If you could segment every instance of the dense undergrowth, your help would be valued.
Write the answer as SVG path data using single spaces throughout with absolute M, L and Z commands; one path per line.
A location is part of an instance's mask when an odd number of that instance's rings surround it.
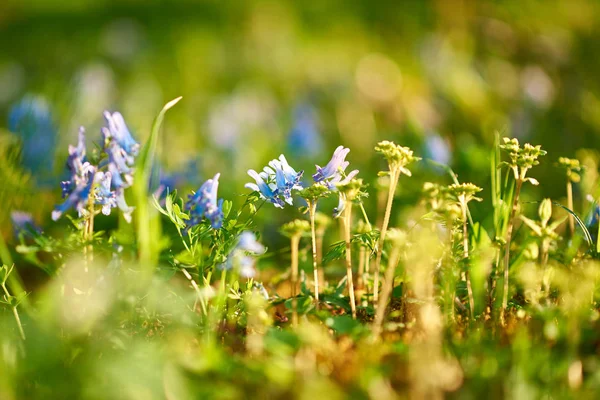
M 463 182 L 446 166 L 436 165 L 450 184 L 424 182 L 416 203 L 404 206 L 403 219 L 393 218 L 396 193 L 412 178 L 411 169 L 423 161 L 408 148 L 385 140 L 375 147 L 385 168 L 375 177 L 350 168 L 351 150 L 339 146 L 325 165 L 309 172 L 294 169 L 294 160 L 275 154 L 267 166 L 247 171 L 252 181 L 238 191 L 245 196 L 242 206 L 234 210 L 233 201 L 218 199 L 219 173 L 188 195 L 150 187 L 161 120 L 178 99 L 168 103 L 156 119 L 149 141 L 141 147 L 130 134 L 120 113 L 108 113 L 99 143 L 81 130 L 78 145 L 69 147 L 69 179 L 61 183 L 64 199 L 51 216 L 70 228 L 67 236 L 53 236 L 37 226 L 26 214 L 13 212 L 16 240 L 4 240 L 1 249 L 3 304 L 0 328 L 0 399 L 125 399 L 266 398 L 455 398 L 594 398 L 600 386 L 598 284 L 597 158 L 573 160 L 498 135 L 490 154 L 491 182 Z M 289 239 L 289 247 L 272 250 L 261 244 L 261 226 L 255 223 L 257 213 L 275 214 L 282 208 L 297 208 L 297 218 L 282 226 L 279 233 Z M 566 204 L 547 199 L 523 201 L 521 193 L 538 184 L 565 185 Z M 37 265 L 48 277 L 33 290 L 24 290 L 19 265 Z M 534 179 L 537 164 L 556 163 L 556 181 L 545 183 Z M 275 253 L 286 262 L 283 274 L 255 266 Z M 118 211 L 119 225 L 107 231 L 95 229 L 98 220 Z M 474 220 L 469 209 L 478 202 L 492 223 Z M 573 190 L 590 196 L 583 206 L 574 205 Z M 364 203 L 379 198 L 376 215 L 369 215 Z M 330 196 L 339 199 L 334 210 L 322 205 Z M 17 171 L 4 178 L 20 181 Z

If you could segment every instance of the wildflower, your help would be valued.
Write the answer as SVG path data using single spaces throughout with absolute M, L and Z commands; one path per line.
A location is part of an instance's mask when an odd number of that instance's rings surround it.
M 23 211 L 11 211 L 10 216 L 11 221 L 13 228 L 14 233 L 17 238 L 22 234 L 28 236 L 34 233 L 41 233 L 41 229 L 36 225 L 31 214 Z
M 75 208 L 81 217 L 81 215 L 86 205 L 93 185 L 96 168 L 90 164 L 85 159 L 85 140 L 84 129 L 80 127 L 78 138 L 78 142 L 77 146 L 69 145 L 69 156 L 67 160 L 67 166 L 71 174 L 70 180 L 61 182 L 62 197 L 67 199 L 52 212 L 52 219 L 56 221 L 66 211 L 71 208 Z
M 251 231 L 243 231 L 240 235 L 237 243 L 228 258 L 226 263 L 221 265 L 221 268 L 229 270 L 236 268 L 242 277 L 251 278 L 255 276 L 256 272 L 254 268 L 255 261 L 254 257 L 257 255 L 263 254 L 266 250 L 262 244 L 256 240 L 256 236 Z
M 109 136 L 114 139 L 121 149 L 122 148 L 129 156 L 137 156 L 139 151 L 140 145 L 133 138 L 125 123 L 123 116 L 118 111 L 112 114 L 105 110 L 104 115 L 108 125 L 108 129 L 104 128 L 103 133 L 105 129 Z
M 115 199 L 117 207 L 122 211 L 124 219 L 129 223 L 130 221 L 131 223 L 131 215 L 133 211 L 135 208 L 127 205 L 124 195 L 124 190 L 123 188 L 119 188 L 114 191 L 115 195 Z
M 116 198 L 115 193 L 111 191 L 111 186 L 112 174 L 109 172 L 97 172 L 94 178 L 97 185 L 94 195 L 95 195 L 95 203 L 102 206 L 102 213 L 105 215 L 110 215 L 111 209 L 116 206 Z
M 241 232 L 237 246 L 237 249 L 256 254 L 260 254 L 264 253 L 265 249 L 264 245 L 257 241 L 255 236 L 252 232 L 248 231 Z
M 120 147 L 119 143 L 115 140 L 111 140 L 110 132 L 105 128 L 103 128 L 103 132 L 105 140 L 104 152 L 108 155 L 108 163 L 107 168 L 113 177 L 112 185 L 116 188 L 127 187 L 131 186 L 133 182 L 133 168 L 134 160 L 133 156 L 129 155 L 124 148 Z
M 21 159 L 23 166 L 29 170 L 37 182 L 45 185 L 52 181 L 53 161 L 54 150 L 57 140 L 56 129 L 52 121 L 52 116 L 51 109 L 47 101 L 42 97 L 28 95 L 24 97 L 10 109 L 8 117 L 8 124 L 9 130 L 17 135 L 21 143 Z
M 425 152 L 428 157 L 437 163 L 446 165 L 450 163 L 452 158 L 452 154 L 447 141 L 443 139 L 440 135 L 434 133 L 426 136 L 425 142 Z
M 269 184 L 264 180 L 268 178 L 268 172 L 263 172 L 260 174 L 253 170 L 248 170 L 248 175 L 254 179 L 256 183 L 249 183 L 245 184 L 245 187 L 251 190 L 258 192 L 261 198 L 273 203 L 275 207 L 282 208 L 284 207 L 285 203 L 278 197 L 276 191 L 275 193 L 276 187 L 271 186 L 274 184 Z
M 336 187 L 339 193 L 339 197 L 338 206 L 334 209 L 333 216 L 336 218 L 340 216 L 346 207 L 346 201 L 354 201 L 362 195 L 364 195 L 364 192 L 361 193 L 361 188 L 363 183 L 362 179 L 352 179 L 355 174 L 347 177 L 342 181 L 336 184 Z M 357 170 L 352 172 L 358 172 Z
M 306 102 L 297 106 L 294 111 L 293 126 L 288 136 L 288 140 L 287 147 L 296 155 L 315 156 L 320 152 L 323 146 L 321 137 L 317 125 L 316 113 L 312 106 Z
M 331 190 L 335 190 L 335 184 L 341 182 L 344 177 L 343 173 L 350 163 L 344 159 L 351 150 L 339 145 L 334 152 L 333 156 L 326 166 L 322 169 L 320 166 L 316 165 L 317 172 L 313 176 L 314 181 L 318 183 L 323 181 Z M 352 179 L 359 171 L 356 170 L 347 175 Z
M 508 165 L 512 170 L 516 181 L 524 182 L 528 181 L 534 185 L 538 185 L 538 181 L 533 178 L 525 178 L 527 171 L 533 167 L 539 164 L 538 158 L 547 154 L 546 150 L 542 150 L 540 145 L 534 146 L 526 142 L 521 148 L 518 139 L 514 138 L 510 139 L 505 137 L 503 140 L 504 144 L 498 146 L 502 149 L 508 152 L 510 161 L 502 164 Z
M 210 222 L 212 227 L 215 229 L 221 228 L 223 219 L 224 217 L 222 209 L 223 199 L 217 200 L 217 193 L 220 175 L 218 172 L 213 178 L 208 180 L 201 186 L 197 192 L 189 196 L 189 198 L 185 205 L 185 209 L 190 212 L 190 218 L 186 225 L 188 225 L 187 229 L 200 223 L 203 217 L 206 217 Z
M 406 168 L 407 165 L 413 162 L 421 160 L 421 158 L 413 156 L 413 152 L 410 148 L 397 145 L 398 144 L 386 140 L 378 143 L 375 150 L 383 155 L 388 162 L 390 171 L 397 170 L 400 174 L 404 174 L 408 176 L 412 176 L 411 171 Z
M 581 165 L 580 161 L 577 159 L 571 159 L 564 157 L 559 157 L 558 162 L 558 166 L 566 170 L 566 174 L 569 181 L 576 183 L 580 182 L 581 178 L 581 174 L 584 170 L 585 166 Z
M 297 172 L 289 165 L 284 155 L 282 153 L 278 159 L 274 159 L 268 163 L 271 168 L 265 167 L 264 171 L 268 173 L 269 178 L 273 179 L 273 175 L 274 175 L 277 188 L 275 193 L 278 194 L 283 195 L 284 199 L 288 204 L 292 205 L 293 201 L 291 196 L 291 192 L 293 189 L 300 190 L 303 188 L 300 182 L 304 171 Z
M 134 141 L 125 124 L 121 114 L 117 113 L 111 114 L 105 113 L 109 127 L 101 129 L 104 139 L 103 150 L 107 157 L 106 161 L 97 167 L 86 161 L 85 133 L 84 128 L 80 128 L 77 146 L 69 146 L 69 156 L 67 162 L 67 166 L 71 174 L 70 180 L 61 183 L 63 198 L 67 199 L 63 204 L 59 205 L 52 214 L 52 218 L 56 220 L 66 211 L 71 208 L 75 208 L 81 217 L 89 203 L 89 196 L 93 193 L 92 209 L 88 210 L 93 215 L 93 205 L 100 205 L 102 214 L 109 215 L 112 208 L 118 207 L 123 213 L 125 219 L 130 223 L 133 207 L 128 206 L 124 197 L 124 188 L 131 186 L 133 182 L 133 170 L 134 158 L 138 153 L 139 145 Z
M 66 199 L 62 204 L 58 205 L 52 213 L 52 219 L 55 221 L 59 219 L 62 215 L 65 212 L 72 208 L 76 209 L 80 216 L 83 214 L 88 201 L 89 196 L 91 192 L 94 181 L 95 167 L 91 166 L 87 171 L 87 175 L 85 179 L 82 179 L 78 182 L 76 181 L 73 188 L 68 195 Z

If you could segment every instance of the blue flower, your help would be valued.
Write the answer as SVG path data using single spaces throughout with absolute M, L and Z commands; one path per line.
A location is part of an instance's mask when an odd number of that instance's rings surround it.
M 102 213 L 105 215 L 110 215 L 111 209 L 116 206 L 116 197 L 115 193 L 111 189 L 111 182 L 112 176 L 111 172 L 97 172 L 94 178 L 97 186 L 94 193 L 95 197 L 95 204 L 102 205 Z
M 185 209 L 190 213 L 187 229 L 200 223 L 200 222 L 204 216 L 210 221 L 211 225 L 214 229 L 218 229 L 222 227 L 222 222 L 224 217 L 222 209 L 223 199 L 217 200 L 218 180 L 221 174 L 216 174 L 213 179 L 209 179 L 201 186 L 197 192 L 189 196 L 189 198 L 185 205 Z
M 81 217 L 87 204 L 88 200 L 94 181 L 95 167 L 91 166 L 87 169 L 86 178 L 79 178 L 74 181 L 74 185 L 72 190 L 68 195 L 66 199 L 62 204 L 58 205 L 52 213 L 52 219 L 55 221 L 59 219 L 62 215 L 65 212 L 72 208 L 76 209 Z
M 451 162 L 452 158 L 451 150 L 448 144 L 442 137 L 437 134 L 433 133 L 428 135 L 425 140 L 425 152 L 429 158 L 438 163 L 442 164 L 447 165 Z
M 274 207 L 283 208 L 285 204 L 278 196 L 276 192 L 277 188 L 272 186 L 264 181 L 269 179 L 269 175 L 268 172 L 261 172 L 261 175 L 254 170 L 248 170 L 248 175 L 254 179 L 256 183 L 248 183 L 244 186 L 247 188 L 254 191 L 259 192 L 260 197 L 274 204 L 276 206 Z
M 109 172 L 97 172 L 95 178 L 96 186 L 94 194 L 95 196 L 95 204 L 102 205 L 102 213 L 105 215 L 110 215 L 112 209 L 117 207 L 122 211 L 124 218 L 127 222 L 131 222 L 131 214 L 135 207 L 129 207 L 125 200 L 123 188 L 111 189 L 112 185 L 111 182 L 113 175 Z
M 125 200 L 124 194 L 124 190 L 123 188 L 119 188 L 114 191 L 116 204 L 117 206 L 122 212 L 124 218 L 128 223 L 131 222 L 131 215 L 134 209 L 134 207 L 132 207 L 128 206 Z
M 109 136 L 113 138 L 120 147 L 130 156 L 137 156 L 139 151 L 140 145 L 133 138 L 125 123 L 123 116 L 119 112 L 111 113 L 105 110 L 104 115 L 108 125 L 108 129 L 104 128 L 108 131 Z
M 94 182 L 96 172 L 96 168 L 90 164 L 85 159 L 85 140 L 84 129 L 80 127 L 78 138 L 78 146 L 68 145 L 69 156 L 67 160 L 67 166 L 71 174 L 70 180 L 61 182 L 62 197 L 67 199 L 53 211 L 52 216 L 53 220 L 59 219 L 62 214 L 70 208 L 74 208 L 78 211 L 80 215 L 85 207 Z
M 258 192 L 262 198 L 269 201 L 279 208 L 283 208 L 286 203 L 293 205 L 292 190 L 300 190 L 303 188 L 300 182 L 304 171 L 296 172 L 289 164 L 282 153 L 278 159 L 272 159 L 260 174 L 253 170 L 248 170 L 248 174 L 254 179 L 256 183 L 247 183 L 245 187 Z
M 296 155 L 313 156 L 317 155 L 322 150 L 322 140 L 317 127 L 316 112 L 310 104 L 306 103 L 302 103 L 294 109 L 294 123 L 288 137 L 288 141 L 287 145 L 288 149 Z
M 238 243 L 236 247 L 241 250 L 252 253 L 256 254 L 260 254 L 264 253 L 266 249 L 261 243 L 257 241 L 256 237 L 253 232 L 249 231 L 245 231 L 240 234 Z
M 313 180 L 318 183 L 322 182 L 326 184 L 331 190 L 335 190 L 335 184 L 341 182 L 344 177 L 342 174 L 350 163 L 344 159 L 350 151 L 350 149 L 338 146 L 328 164 L 323 168 L 317 165 L 316 166 L 317 172 L 313 176 Z M 355 176 L 358 171 L 353 171 L 347 176 Z
M 133 182 L 133 171 L 134 157 L 127 152 L 116 140 L 112 140 L 110 132 L 107 128 L 103 128 L 102 132 L 103 132 L 105 143 L 104 151 L 108 157 L 108 164 L 107 169 L 113 175 L 112 183 L 113 187 L 118 188 L 129 187 Z
M 21 142 L 21 159 L 24 167 L 31 171 L 33 177 L 40 183 L 45 185 L 53 181 L 52 171 L 53 173 L 54 151 L 57 140 L 56 129 L 52 121 L 52 116 L 50 107 L 48 103 L 43 97 L 27 95 L 10 109 L 8 117 L 8 124 L 9 130 L 17 135 Z
M 236 267 L 242 277 L 251 278 L 256 275 L 256 271 L 254 267 L 255 261 L 255 256 L 262 254 L 267 250 L 261 243 L 257 241 L 255 234 L 250 231 L 245 231 L 240 234 L 236 245 L 229 255 L 226 262 L 219 267 L 223 269 L 230 270 Z

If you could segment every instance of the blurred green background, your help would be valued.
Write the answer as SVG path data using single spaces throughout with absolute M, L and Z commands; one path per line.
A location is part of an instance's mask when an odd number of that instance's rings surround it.
M 21 100 L 34 98 L 47 108 L 56 138 L 43 143 L 42 153 L 51 158 L 47 168 L 33 170 L 32 175 L 48 175 L 48 204 L 36 204 L 35 211 L 46 220 L 59 195 L 58 178 L 63 170 L 67 144 L 75 142 L 78 126 L 86 126 L 89 138 L 98 140 L 103 110 L 121 111 L 138 141 L 148 136 L 153 118 L 165 102 L 180 95 L 185 98 L 167 116 L 160 152 L 162 172 L 184 175 L 175 186 L 187 191 L 221 171 L 221 196 L 231 199 L 242 193 L 248 167 L 256 169 L 283 152 L 294 167 L 312 174 L 315 162 L 323 166 L 339 143 L 352 149 L 348 160 L 366 176 L 383 166 L 372 150 L 375 143 L 385 138 L 414 148 L 416 154 L 451 164 L 462 180 L 488 187 L 489 157 L 495 130 L 544 147 L 550 154 L 534 174 L 542 184 L 534 196 L 563 197 L 563 177 L 552 164 L 560 156 L 573 156 L 578 148 L 595 148 L 600 130 L 600 52 L 600 3 L 593 0 L 547 1 L 364 1 L 360 0 L 282 1 L 217 1 L 5 0 L 0 3 L 0 126 L 10 128 L 9 114 Z M 424 167 L 409 184 L 416 188 L 437 173 Z M 277 212 L 273 227 L 289 217 Z M 41 140 L 37 131 L 33 141 Z

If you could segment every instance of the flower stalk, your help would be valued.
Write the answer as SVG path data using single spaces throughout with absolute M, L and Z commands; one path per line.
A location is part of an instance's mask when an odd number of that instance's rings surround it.
M 378 299 L 380 272 L 381 261 L 383 252 L 383 247 L 389 223 L 394 196 L 400 175 L 404 174 L 412 177 L 412 173 L 405 167 L 411 163 L 421 159 L 413 156 L 413 151 L 407 147 L 403 147 L 388 141 L 381 141 L 375 148 L 376 151 L 382 154 L 388 163 L 388 171 L 384 173 L 390 175 L 390 182 L 389 186 L 385 213 L 381 228 L 375 264 L 373 296 L 374 306 L 378 306 Z
M 521 147 L 517 139 L 503 138 L 504 144 L 499 147 L 508 152 L 510 160 L 501 164 L 509 166 L 513 173 L 516 184 L 516 186 L 507 227 L 504 257 L 504 282 L 502 306 L 500 317 L 500 321 L 504 326 L 505 322 L 505 315 L 508 303 L 510 249 L 514 222 L 518 209 L 520 192 L 524 183 L 529 182 L 534 185 L 538 185 L 538 181 L 533 178 L 526 177 L 527 171 L 534 166 L 539 164 L 538 158 L 546 154 L 546 151 L 542 150 L 540 145 L 536 146 L 526 143 Z

